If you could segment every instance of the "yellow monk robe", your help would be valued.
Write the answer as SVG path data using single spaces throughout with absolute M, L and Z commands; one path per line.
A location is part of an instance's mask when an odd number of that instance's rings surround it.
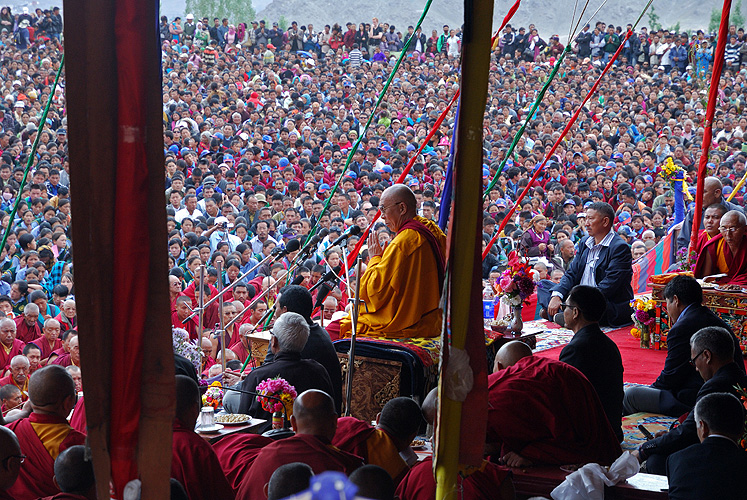
M 442 314 L 439 308 L 440 292 L 438 272 L 435 255 L 427 239 L 416 230 L 403 229 L 391 241 L 381 256 L 372 257 L 361 279 L 360 288 L 361 299 L 365 301 L 366 305 L 361 304 L 360 308 L 357 334 L 381 336 L 394 338 L 433 337 L 440 335 Z M 416 220 L 424 224 L 437 240 L 443 254 L 445 254 L 446 237 L 435 222 L 416 216 Z M 351 317 L 347 316 L 340 321 L 340 337 L 349 337 L 352 332 Z

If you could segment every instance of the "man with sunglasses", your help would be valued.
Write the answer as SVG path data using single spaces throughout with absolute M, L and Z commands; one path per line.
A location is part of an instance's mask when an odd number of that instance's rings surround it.
M 729 393 L 737 396 L 735 386 L 746 387 L 747 381 L 743 367 L 735 362 L 733 333 L 721 327 L 710 326 L 700 330 L 691 337 L 689 344 L 688 362 L 705 382 L 697 393 L 696 402 L 711 393 Z M 672 430 L 644 443 L 634 454 L 641 461 L 646 461 L 646 472 L 661 475 L 666 474 L 666 460 L 669 455 L 698 443 L 697 423 L 695 417 L 695 412 L 691 411 L 681 425 Z
M 664 367 L 655 382 L 649 387 L 631 387 L 626 390 L 623 405 L 625 414 L 640 412 L 651 412 L 677 417 L 691 410 L 703 382 L 693 366 L 689 363 L 690 357 L 689 343 L 692 336 L 702 328 L 716 326 L 728 330 L 732 337 L 734 360 L 744 374 L 744 362 L 738 341 L 726 324 L 708 308 L 702 305 L 702 290 L 700 284 L 692 277 L 681 275 L 671 280 L 665 288 L 663 294 L 666 301 L 667 312 L 672 322 L 667 338 L 667 354 Z

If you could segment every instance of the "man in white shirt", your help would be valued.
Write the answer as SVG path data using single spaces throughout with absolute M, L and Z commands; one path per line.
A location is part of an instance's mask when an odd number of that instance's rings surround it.
M 188 217 L 192 219 L 203 216 L 205 215 L 197 208 L 197 199 L 195 195 L 190 194 L 185 197 L 184 204 L 184 208 L 175 213 L 175 219 L 177 223 L 181 223 L 183 219 Z

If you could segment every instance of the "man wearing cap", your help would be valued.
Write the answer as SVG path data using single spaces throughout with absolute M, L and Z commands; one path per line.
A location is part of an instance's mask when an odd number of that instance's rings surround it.
M 397 235 L 383 248 L 376 233 L 371 233 L 368 243 L 370 259 L 367 269 L 361 278 L 361 297 L 367 305 L 361 309 L 357 324 L 357 334 L 396 338 L 431 337 L 439 335 L 442 314 L 439 307 L 440 293 L 444 277 L 445 236 L 435 223 L 417 215 L 417 202 L 414 193 L 406 186 L 398 184 L 386 189 L 382 194 L 379 207 L 386 224 Z M 348 315 L 339 322 L 340 337 L 351 336 L 351 320 Z
M 551 298 L 546 308 L 547 316 L 559 320 L 561 315 L 555 316 L 564 306 L 563 301 L 573 287 L 580 284 L 592 286 L 600 289 L 606 298 L 607 304 L 606 311 L 599 324 L 614 326 L 622 326 L 631 323 L 631 311 L 630 302 L 633 298 L 633 291 L 631 286 L 632 270 L 632 259 L 629 245 L 614 231 L 615 212 L 609 204 L 602 202 L 596 202 L 589 205 L 586 212 L 589 236 L 578 243 L 578 252 L 566 273 L 561 280 L 553 289 Z

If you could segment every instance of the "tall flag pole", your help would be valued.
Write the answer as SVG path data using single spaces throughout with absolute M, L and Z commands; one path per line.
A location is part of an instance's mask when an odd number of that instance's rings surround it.
M 691 232 L 691 248 L 695 248 L 698 238 L 703 207 L 703 199 L 704 183 L 707 172 L 707 166 L 713 135 L 712 124 L 718 99 L 719 83 L 721 76 L 724 60 L 725 47 L 728 35 L 729 16 L 731 7 L 731 0 L 724 0 L 721 14 L 721 18 L 716 49 L 714 54 L 708 101 L 707 105 L 703 139 L 702 143 L 697 176 L 695 206 L 693 216 L 693 226 Z
M 441 342 L 442 346 L 434 466 L 437 499 L 457 498 L 457 473 L 459 465 L 479 466 L 482 462 L 487 422 L 487 360 L 485 356 L 481 294 L 481 264 L 482 202 L 480 194 L 482 190 L 482 123 L 487 95 L 491 41 L 493 2 L 488 0 L 466 0 L 464 32 L 462 48 L 462 92 L 459 117 L 456 127 L 456 144 L 452 217 L 450 221 L 447 250 L 448 270 L 446 284 L 446 304 Z M 458 386 L 470 377 L 473 383 L 459 390 Z

